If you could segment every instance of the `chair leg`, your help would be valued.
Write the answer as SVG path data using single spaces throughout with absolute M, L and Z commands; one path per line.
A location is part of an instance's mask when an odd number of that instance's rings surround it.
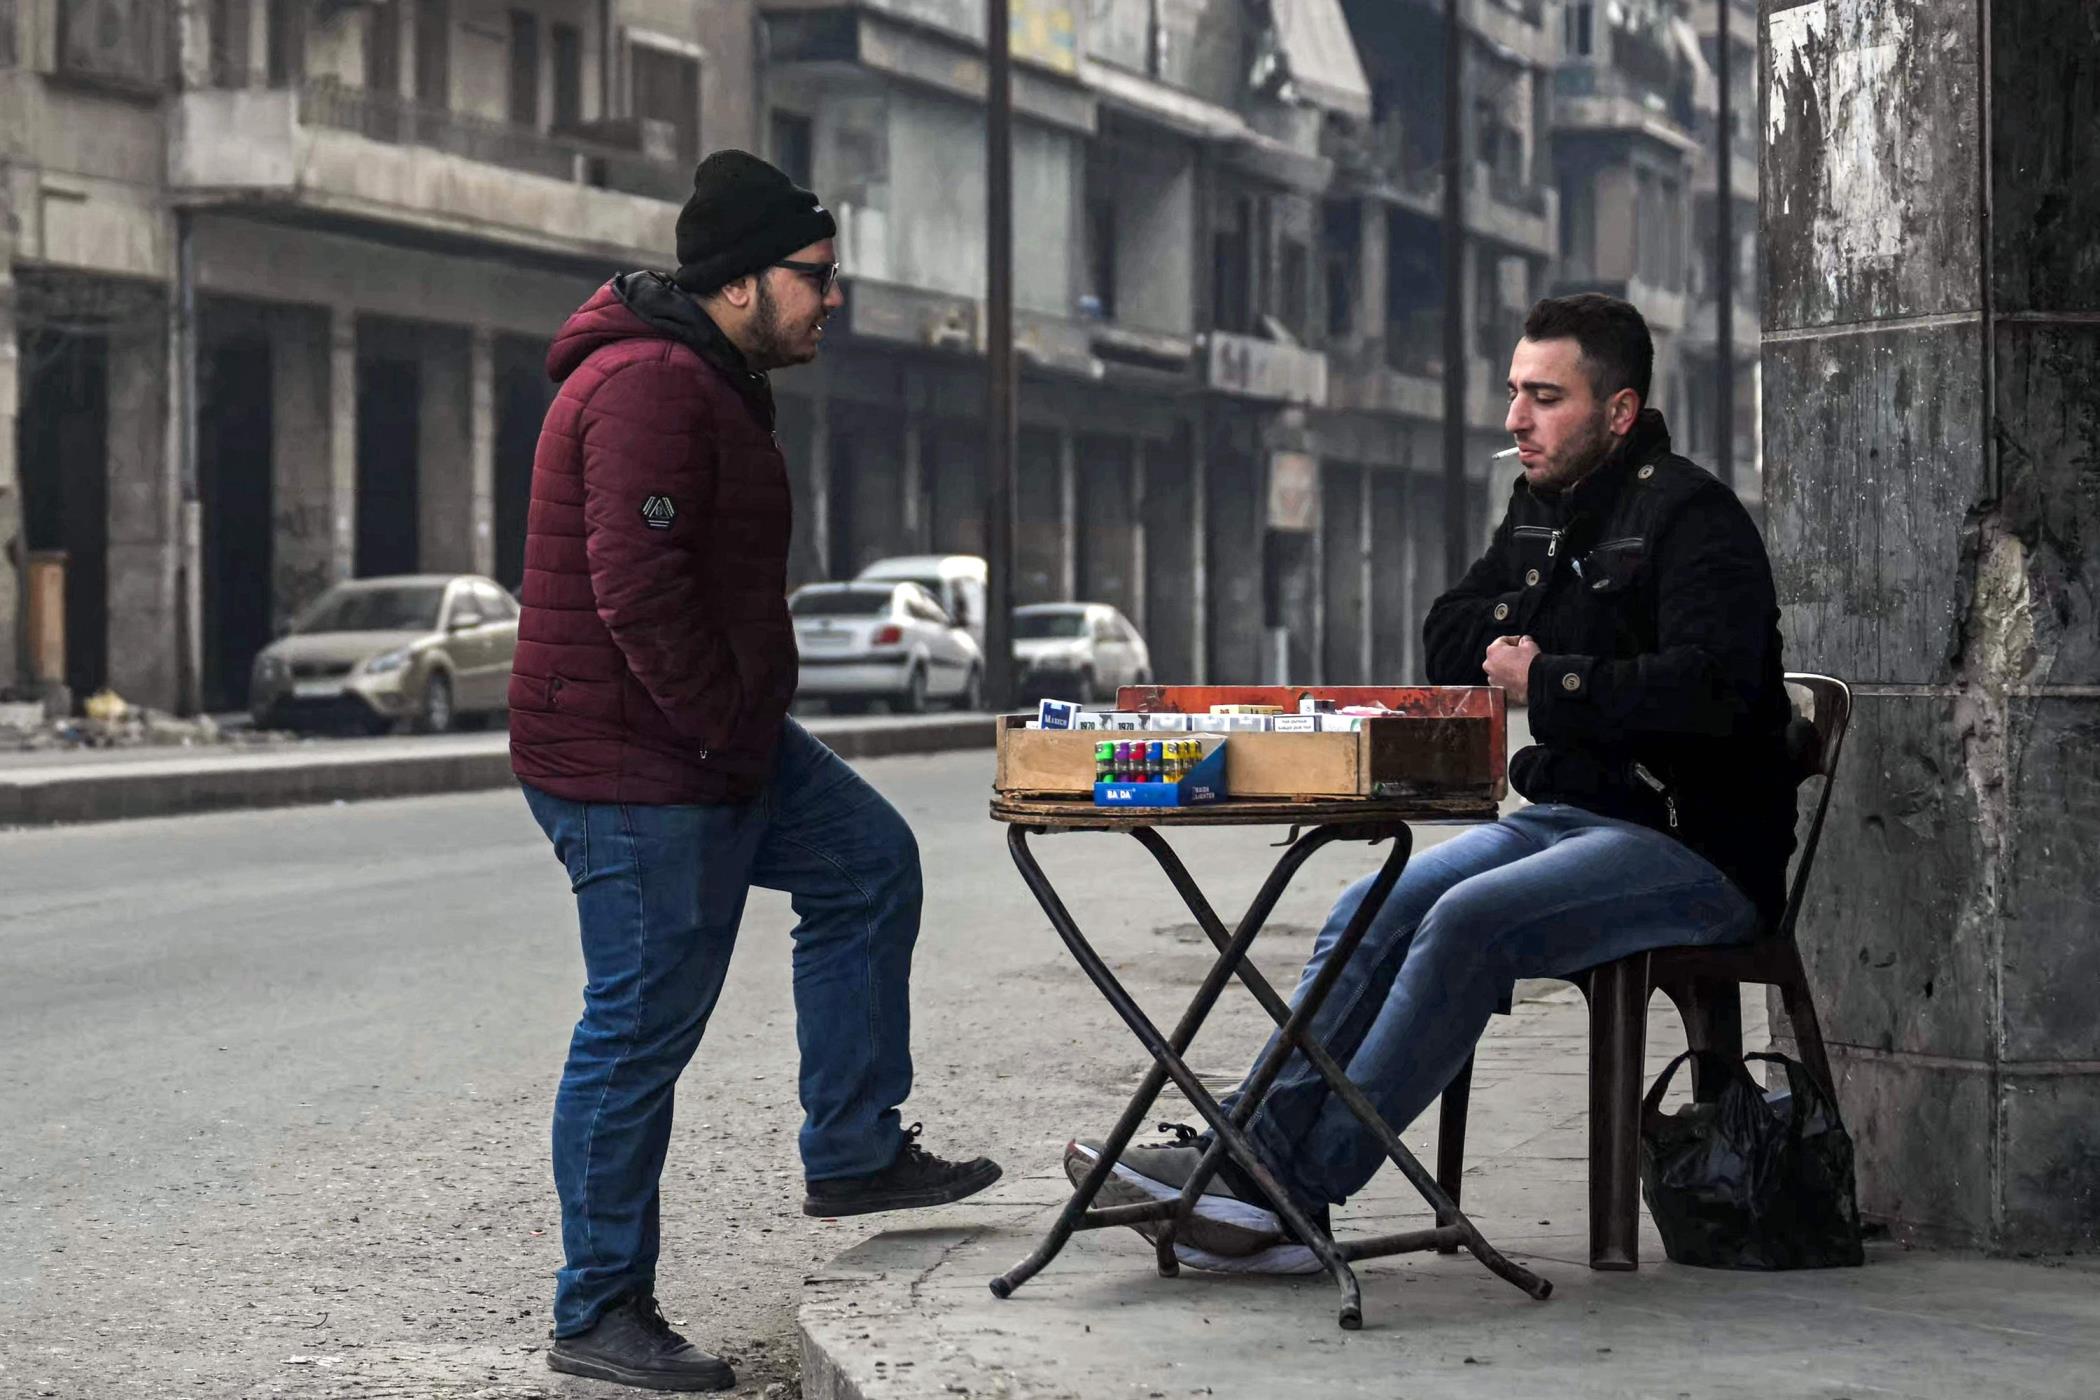
M 1473 1060 L 1470 1056 L 1441 1094 L 1437 1160 L 1437 1181 L 1454 1206 L 1459 1205 L 1464 1165 L 1465 1141 Z M 1438 1247 L 1440 1253 L 1456 1253 L 1456 1244 Z M 1439 1220 L 1440 1225 L 1452 1222 Z
M 1590 1111 L 1590 1189 L 1591 1267 L 1598 1270 L 1624 1271 L 1638 1268 L 1638 1129 L 1645 1040 L 1646 1005 L 1649 989 L 1647 955 L 1641 953 L 1593 970 L 1587 986 L 1591 1017 Z
M 1689 1049 L 1715 1052 L 1730 1059 L 1739 1059 L 1743 1051 L 1740 983 L 1724 980 L 1702 979 L 1673 984 L 1665 988 L 1682 1015 Z M 1696 1058 L 1693 1063 L 1695 1100 L 1704 1103 L 1716 1102 L 1726 1080 L 1713 1082 Z
M 1779 984 L 1784 1008 L 1793 1032 L 1802 1063 L 1815 1076 L 1835 1105 L 1837 1101 L 1836 1086 L 1821 1033 L 1819 1021 L 1799 955 L 1796 951 L 1791 958 L 1791 966 Z

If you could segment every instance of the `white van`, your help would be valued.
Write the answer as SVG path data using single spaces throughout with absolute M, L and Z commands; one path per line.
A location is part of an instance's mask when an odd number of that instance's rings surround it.
M 875 561 L 862 570 L 857 581 L 912 582 L 922 585 L 941 605 L 955 623 L 971 635 L 981 651 L 985 643 L 986 598 L 988 567 L 983 557 L 970 555 L 920 555 L 887 558 Z

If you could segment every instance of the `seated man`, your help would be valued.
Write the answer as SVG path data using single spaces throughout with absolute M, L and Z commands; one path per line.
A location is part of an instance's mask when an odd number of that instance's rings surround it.
M 1639 312 L 1616 298 L 1587 294 L 1539 302 L 1511 359 L 1507 423 L 1524 470 L 1486 554 L 1431 609 L 1424 628 L 1430 681 L 1442 685 L 1500 685 L 1514 704 L 1528 704 L 1534 743 L 1511 760 L 1512 785 L 1534 804 L 1415 855 L 1311 1028 L 1393 1127 L 1404 1130 L 1447 1086 L 1518 977 L 1562 976 L 1654 947 L 1745 942 L 1780 912 L 1795 805 L 1784 738 L 1791 711 L 1784 691 L 1774 585 L 1758 529 L 1728 486 L 1672 451 L 1661 415 L 1647 407 L 1653 344 Z M 1385 1154 L 1301 1054 L 1293 1056 L 1247 1129 L 1283 1184 L 1320 1218 L 1369 1182 Z M 1288 1234 L 1259 1188 L 1228 1160 L 1176 1244 L 1191 1265 L 1251 1272 L 1311 1272 L 1318 1261 Z M 1176 1197 L 1208 1142 L 1182 1128 L 1182 1142 L 1126 1150 L 1098 1204 Z M 1328 918 L 1298 989 L 1309 987 L 1372 882 L 1347 890 Z M 1065 1166 L 1076 1183 L 1099 1157 L 1098 1144 L 1072 1143 Z

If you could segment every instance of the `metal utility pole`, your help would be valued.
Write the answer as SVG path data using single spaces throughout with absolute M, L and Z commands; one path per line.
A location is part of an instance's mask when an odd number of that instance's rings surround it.
M 1731 24 L 1733 0 L 1716 0 L 1719 33 L 1715 74 L 1718 88 L 1718 117 L 1715 268 L 1716 272 L 1716 390 L 1718 401 L 1718 438 L 1715 472 L 1721 481 L 1734 486 L 1735 374 L 1733 336 L 1734 283 L 1736 260 L 1732 198 Z
M 1464 38 L 1459 0 L 1445 0 L 1445 68 L 1443 167 L 1444 312 L 1443 319 L 1445 483 L 1444 517 L 1447 582 L 1455 583 L 1464 573 L 1472 556 L 1467 523 L 1466 422 L 1467 343 L 1465 308 L 1465 151 L 1462 90 Z
M 988 65 L 986 199 L 987 257 L 986 349 L 989 375 L 986 504 L 988 583 L 984 625 L 986 698 L 995 710 L 1010 708 L 1016 701 L 1012 663 L 1012 627 L 1017 385 L 1013 346 L 1013 241 L 1011 79 L 1009 0 L 987 0 L 987 43 Z

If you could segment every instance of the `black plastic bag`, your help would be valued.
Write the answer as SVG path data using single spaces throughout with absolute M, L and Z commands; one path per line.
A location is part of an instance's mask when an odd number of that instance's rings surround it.
M 1787 1071 L 1788 1091 L 1770 1096 L 1756 1084 L 1743 1060 L 1704 1051 L 1680 1055 L 1659 1077 L 1644 1100 L 1641 1127 L 1641 1180 L 1646 1200 L 1670 1261 L 1702 1267 L 1765 1270 L 1858 1266 L 1864 1262 L 1855 1191 L 1853 1145 L 1828 1094 L 1805 1067 L 1781 1055 L 1755 1054 L 1744 1058 L 1778 1063 Z M 1718 1076 L 1723 1086 L 1717 1100 L 1664 1114 L 1660 1105 L 1677 1068 L 1694 1057 L 1703 1080 Z

